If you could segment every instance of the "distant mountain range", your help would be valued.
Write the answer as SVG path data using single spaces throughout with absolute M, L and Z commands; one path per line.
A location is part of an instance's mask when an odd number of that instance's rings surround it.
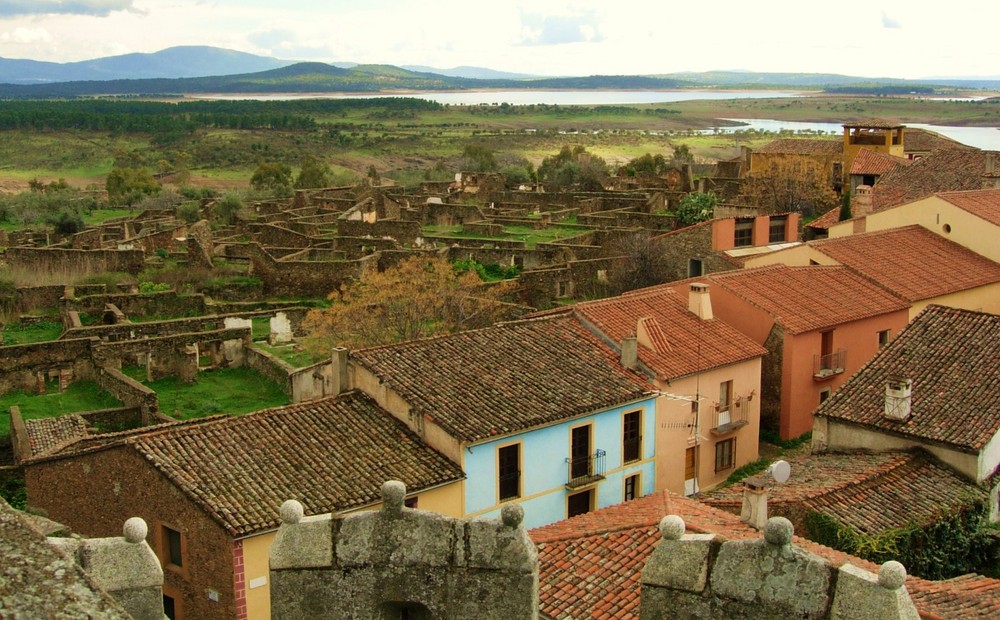
M 372 92 L 400 90 L 460 90 L 477 88 L 594 89 L 765 88 L 892 88 L 902 92 L 911 87 L 940 87 L 1000 89 L 1000 80 L 974 79 L 905 80 L 890 78 L 869 78 L 832 74 L 766 73 L 731 71 L 634 76 L 543 77 L 467 66 L 444 69 L 423 66 L 359 65 L 355 63 L 306 63 L 267 57 L 209 46 L 181 46 L 147 54 L 130 54 L 69 63 L 57 63 L 0 58 L 0 96 L 24 98 L 64 97 L 125 94 L 166 95 L 189 93 L 340 92 Z

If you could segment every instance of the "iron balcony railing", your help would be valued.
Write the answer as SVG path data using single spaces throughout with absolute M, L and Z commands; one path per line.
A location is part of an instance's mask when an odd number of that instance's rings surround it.
M 566 486 L 570 488 L 576 488 L 605 479 L 605 463 L 606 451 L 598 449 L 592 454 L 584 456 L 567 458 L 566 460 L 568 467 L 568 480 Z
M 748 424 L 749 401 L 744 399 L 738 399 L 734 402 L 729 404 L 728 408 L 715 411 L 714 421 L 711 427 L 712 431 L 718 434 L 723 434 L 739 428 Z
M 821 380 L 837 374 L 843 373 L 846 365 L 846 349 L 841 349 L 835 352 L 825 355 L 814 355 L 813 374 L 815 379 Z

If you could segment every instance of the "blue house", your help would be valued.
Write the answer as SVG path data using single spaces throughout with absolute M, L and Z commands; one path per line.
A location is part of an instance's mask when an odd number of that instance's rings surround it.
M 649 494 L 655 487 L 655 394 L 644 376 L 615 363 L 619 355 L 576 321 L 566 317 L 550 317 L 501 324 L 495 327 L 351 352 L 348 366 L 350 387 L 364 391 L 416 432 L 423 440 L 459 464 L 467 475 L 460 512 L 466 516 L 497 517 L 504 502 L 519 501 L 525 510 L 525 527 L 535 527 Z

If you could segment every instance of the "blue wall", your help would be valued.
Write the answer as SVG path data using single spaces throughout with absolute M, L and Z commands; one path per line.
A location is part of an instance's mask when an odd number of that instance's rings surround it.
M 573 492 L 566 489 L 571 428 L 589 423 L 593 424 L 593 448 L 605 451 L 605 479 L 596 485 L 596 509 L 623 502 L 623 478 L 637 473 L 641 474 L 639 496 L 651 493 L 654 487 L 655 421 L 655 397 L 646 400 L 580 417 L 561 423 L 470 446 L 465 452 L 464 465 L 467 476 L 465 487 L 465 514 L 496 518 L 501 507 L 497 500 L 497 448 L 516 442 L 521 442 L 521 496 L 519 500 L 525 511 L 525 527 L 530 529 L 566 518 L 566 497 Z M 642 459 L 622 468 L 622 413 L 642 410 Z

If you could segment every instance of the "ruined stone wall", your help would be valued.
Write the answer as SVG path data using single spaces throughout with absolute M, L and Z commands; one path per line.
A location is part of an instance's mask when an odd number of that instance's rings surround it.
M 737 266 L 727 260 L 718 252 L 712 250 L 712 226 L 707 224 L 682 229 L 658 240 L 657 249 L 664 258 L 664 267 L 669 281 L 684 279 L 690 277 L 689 271 L 689 260 L 698 259 L 702 264 L 702 275 L 735 269 Z
M 336 237 L 332 239 L 334 248 L 344 253 L 345 258 L 349 260 L 356 260 L 380 251 L 392 250 L 399 247 L 397 242 L 393 239 L 388 239 L 361 237 Z
M 163 593 L 176 598 L 185 618 L 229 620 L 237 617 L 234 589 L 233 543 L 226 531 L 142 457 L 125 443 L 87 454 L 37 460 L 25 465 L 25 478 L 29 505 L 84 536 L 93 537 L 118 536 L 125 518 L 138 515 L 150 525 L 150 545 L 161 558 L 166 557 L 161 532 L 164 525 L 181 533 L 184 565 L 182 569 L 170 566 L 165 567 Z M 211 600 L 207 594 L 210 589 L 218 594 L 218 601 Z
M 515 265 L 523 269 L 535 269 L 550 266 L 564 253 L 560 250 L 553 248 L 534 249 L 516 248 L 479 248 L 463 246 L 448 247 L 448 260 L 453 262 L 457 260 L 466 260 L 471 259 L 485 265 L 494 264 L 509 266 Z
M 173 251 L 179 248 L 179 244 L 177 240 L 186 236 L 187 232 L 187 226 L 178 226 L 159 231 L 152 231 L 133 238 L 126 239 L 121 243 L 128 244 L 141 248 L 147 257 L 154 254 L 159 250 Z
M 302 505 L 292 500 L 281 506 L 282 523 L 270 552 L 271 613 L 274 620 L 292 620 L 322 617 L 373 620 L 396 618 L 455 620 L 533 620 L 538 618 L 538 561 L 536 549 L 522 525 L 523 511 L 517 503 L 504 506 L 501 520 L 476 520 L 458 519 L 403 507 L 406 488 L 399 481 L 384 484 L 382 509 L 338 517 L 324 516 L 304 517 Z
M 60 369 L 68 369 L 71 373 L 73 381 L 92 379 L 96 371 L 92 358 L 92 350 L 97 341 L 92 339 L 72 339 L 74 340 L 54 341 L 4 347 L 0 347 L 0 395 L 17 389 L 35 393 L 39 385 L 39 373 L 44 374 L 51 370 Z
M 102 248 L 102 239 L 104 232 L 102 228 L 93 228 L 73 235 L 70 239 L 70 246 L 74 249 L 79 249 L 86 250 Z
M 377 237 L 386 237 L 394 239 L 401 244 L 411 244 L 423 236 L 422 223 L 415 221 L 391 220 L 381 220 L 370 224 L 363 221 L 355 221 L 342 218 L 337 221 L 338 235 L 345 236 L 362 237 L 366 236 Z
M 293 396 L 289 376 L 295 370 L 290 364 L 266 351 L 253 347 L 247 347 L 244 352 L 245 356 L 244 362 L 247 366 L 256 370 L 279 386 L 286 395 Z
M 420 217 L 416 220 L 426 225 L 434 225 L 445 226 L 458 225 L 485 220 L 483 212 L 477 205 L 430 203 L 424 202 L 414 205 Z
M 106 304 L 113 304 L 129 317 L 178 317 L 203 315 L 207 312 L 204 294 L 179 294 L 175 290 L 151 293 L 117 293 L 79 296 L 65 301 L 65 309 L 96 315 L 102 315 Z M 76 295 L 80 295 L 81 291 L 77 288 Z
M 306 261 L 277 261 L 254 243 L 251 247 L 251 256 L 252 274 L 260 278 L 264 284 L 265 295 L 276 297 L 302 298 L 307 297 L 324 298 L 346 281 L 359 277 L 366 270 L 375 268 L 377 263 L 375 257 L 367 257 L 353 261 L 310 262 Z
M 143 424 L 153 423 L 159 410 L 158 405 L 158 397 L 153 390 L 123 374 L 116 368 L 108 366 L 99 369 L 96 376 L 97 383 L 103 389 L 113 395 L 127 407 L 138 409 L 140 414 L 140 418 Z
M 13 247 L 7 249 L 4 255 L 6 261 L 15 269 L 29 270 L 37 273 L 77 275 L 83 273 L 125 272 L 134 275 L 143 270 L 145 257 L 143 251 L 138 249 L 126 250 L 82 250 L 58 248 L 41 248 Z
M 885 562 L 877 575 L 848 564 L 837 567 L 826 560 L 796 547 L 793 543 L 793 528 L 786 518 L 772 517 L 765 526 L 763 539 L 728 541 L 718 535 L 687 535 L 681 517 L 669 516 L 661 520 L 660 529 L 663 537 L 648 560 L 641 577 L 640 620 L 664 620 L 676 618 L 719 618 L 747 620 L 809 620 L 878 618 L 882 620 L 918 620 L 918 614 L 905 587 L 906 570 L 899 562 Z
M 303 234 L 288 229 L 273 225 L 265 224 L 249 224 L 249 231 L 255 241 L 266 247 L 270 246 L 304 248 L 312 246 L 310 239 Z

